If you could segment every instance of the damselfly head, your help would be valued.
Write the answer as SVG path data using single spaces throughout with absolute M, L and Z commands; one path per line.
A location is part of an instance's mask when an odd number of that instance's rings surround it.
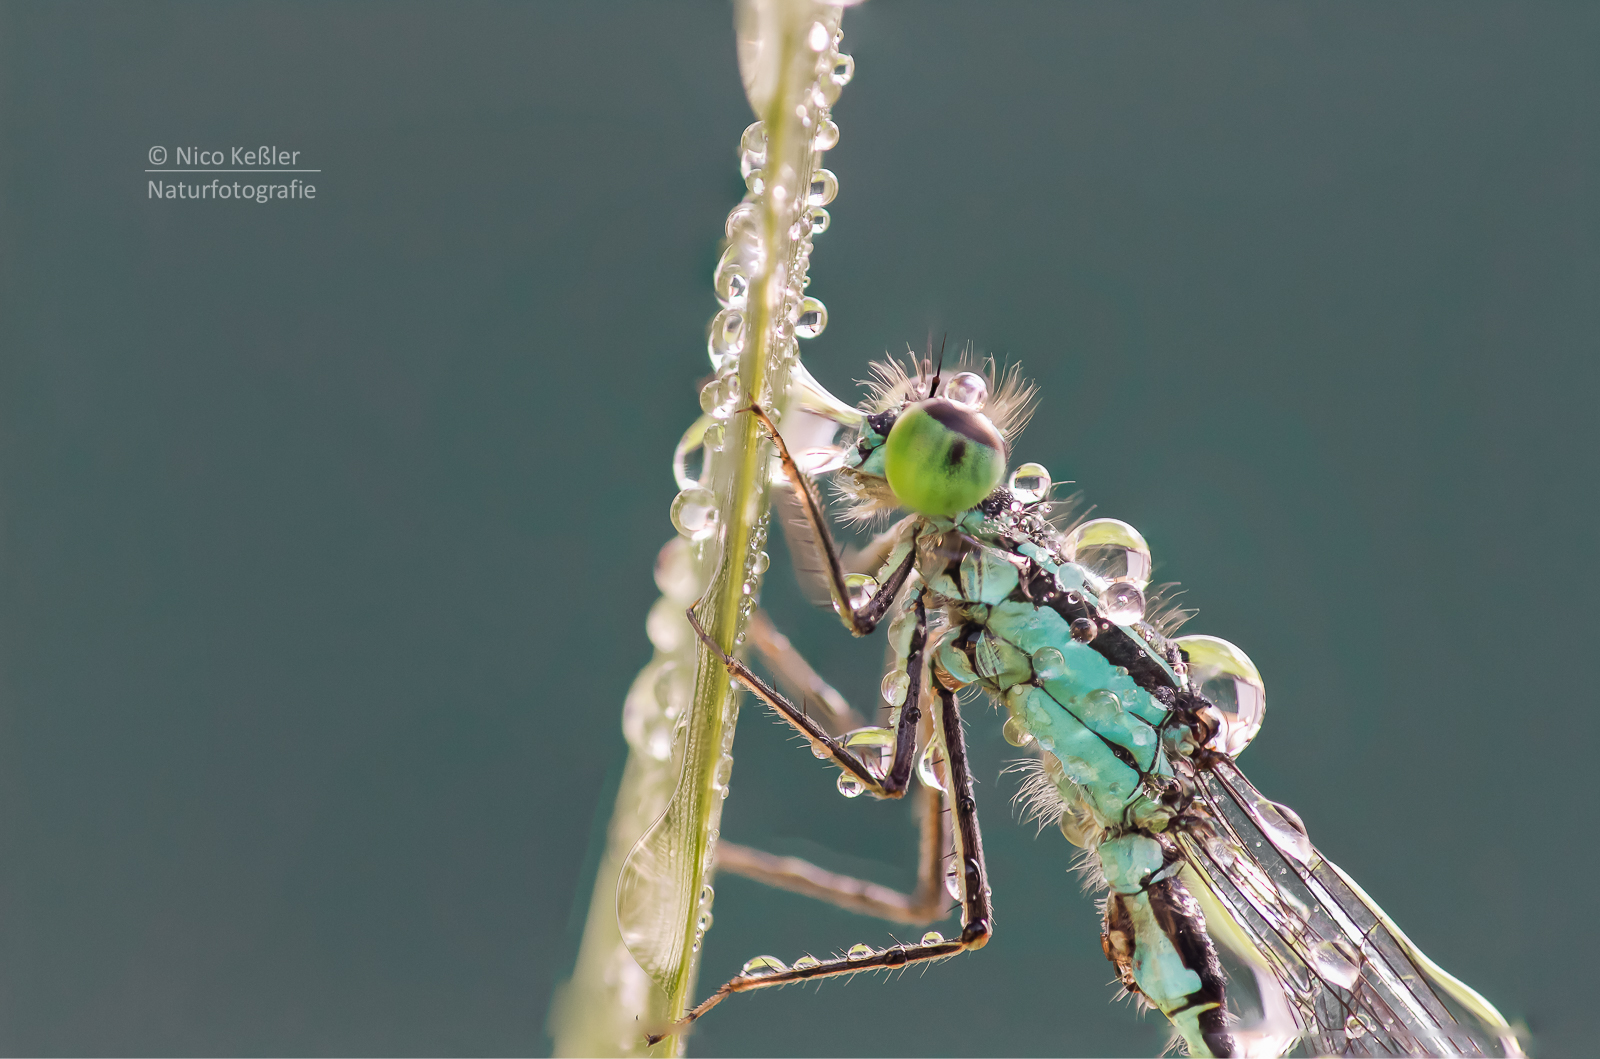
M 1003 481 L 1009 440 L 1020 430 L 1033 411 L 1035 387 L 1023 381 L 1016 366 L 999 373 L 992 358 L 976 358 L 969 348 L 961 354 L 953 372 L 930 359 L 889 359 L 873 364 L 872 394 L 862 408 L 866 415 L 842 484 L 856 502 L 853 514 L 863 516 L 898 507 L 935 517 L 949 517 L 971 508 L 990 495 Z

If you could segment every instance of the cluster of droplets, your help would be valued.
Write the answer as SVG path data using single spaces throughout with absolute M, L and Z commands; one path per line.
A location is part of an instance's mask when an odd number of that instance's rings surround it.
M 740 976 L 747 978 L 761 978 L 791 972 L 804 972 L 821 966 L 822 961 L 807 953 L 796 959 L 792 966 L 772 955 L 761 955 L 748 960 L 741 969 Z M 863 961 L 878 955 L 883 951 L 865 943 L 856 943 L 847 949 L 844 958 L 851 962 Z M 919 940 L 919 944 L 924 946 L 944 944 L 946 940 L 940 932 L 930 929 Z
M 1208 635 L 1188 635 L 1170 640 L 1188 659 L 1176 667 L 1188 684 L 1216 706 L 1218 730 L 1206 747 L 1233 757 L 1243 750 L 1258 732 L 1264 719 L 1265 697 L 1261 675 L 1244 651 L 1227 641 Z M 1127 523 L 1109 517 L 1083 522 L 1061 540 L 1061 557 L 1080 566 L 1087 573 L 1086 586 L 1097 593 L 1100 611 L 1109 622 L 1121 626 L 1136 626 L 1145 619 L 1146 595 L 1153 563 L 1149 546 L 1140 532 Z M 1082 618 L 1072 624 L 1072 638 L 1081 642 L 1092 640 L 1097 631 L 1093 623 Z M 1017 473 L 1027 470 L 1032 476 L 1031 464 L 1022 466 Z

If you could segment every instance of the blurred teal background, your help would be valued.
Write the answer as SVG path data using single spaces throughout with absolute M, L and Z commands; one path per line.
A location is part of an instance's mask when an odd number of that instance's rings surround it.
M 542 1051 L 549 992 L 569 972 L 624 745 L 617 722 L 625 686 L 646 659 L 651 560 L 669 534 L 669 448 L 693 415 L 721 218 L 742 192 L 734 149 L 747 122 L 725 3 L 17 5 L 0 16 L 0 1051 L 33 1054 L 516 1054 Z M 874 0 L 843 23 L 858 74 L 838 104 L 840 194 L 811 271 L 832 323 L 804 352 L 816 376 L 845 392 L 870 358 L 941 333 L 1025 364 L 1046 403 L 1017 448 L 1145 532 L 1163 578 L 1185 582 L 1195 631 L 1223 635 L 1252 654 L 1270 690 L 1267 726 L 1241 762 L 1432 956 L 1533 1029 L 1540 1056 L 1588 1052 L 1597 936 L 1593 796 L 1600 162 L 1600 10 L 1591 4 L 913 4 Z M 740 998 L 701 1024 L 695 1054 L 1154 1054 L 1166 1029 L 1114 1003 L 1092 904 L 1068 873 L 1070 846 L 1014 824 L 998 723 L 971 718 L 1000 934 L 987 950 L 917 975 Z M 907 807 L 843 801 L 828 772 L 747 707 L 724 835 L 909 885 L 914 847 Z M 703 991 L 758 952 L 794 956 L 887 937 L 887 926 L 726 878 L 705 952 Z M 146 151 L 153 145 L 286 146 L 320 172 L 312 202 L 157 202 L 146 198 Z M 871 701 L 881 654 L 804 607 L 779 563 L 766 602 L 801 647 L 854 700 Z

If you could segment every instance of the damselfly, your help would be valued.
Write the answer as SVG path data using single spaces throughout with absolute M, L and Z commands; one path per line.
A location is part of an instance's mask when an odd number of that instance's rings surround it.
M 921 784 L 923 835 L 919 886 L 909 894 L 827 872 L 806 862 L 724 844 L 720 867 L 897 922 L 933 923 L 957 901 L 963 929 L 952 939 L 930 930 L 916 944 L 858 945 L 831 959 L 756 957 L 674 1028 L 679 1031 L 733 993 L 948 958 L 987 943 L 995 920 L 961 718 L 963 691 L 981 689 L 1003 712 L 1007 740 L 1035 754 L 1023 767 L 1026 800 L 1080 849 L 1084 870 L 1104 892 L 1102 945 L 1126 993 L 1167 1016 L 1191 1055 L 1521 1055 L 1514 1032 L 1488 1001 L 1429 961 L 1352 879 L 1318 853 L 1296 813 L 1263 797 L 1234 764 L 1263 723 L 1265 699 L 1261 676 L 1244 652 L 1217 637 L 1175 635 L 1184 614 L 1150 587 L 1150 552 L 1138 530 L 1114 519 L 1077 520 L 1052 501 L 1049 471 L 1026 462 L 1005 476 L 1009 447 L 1032 412 L 1035 392 L 1017 373 L 967 361 L 946 382 L 930 359 L 879 362 L 867 402 L 853 410 L 802 377 L 799 412 L 784 419 L 792 450 L 764 409 L 750 406 L 773 443 L 789 490 L 787 532 L 802 579 L 813 582 L 853 634 L 864 637 L 886 620 L 893 661 L 883 681 L 889 723 L 844 731 L 851 713 L 772 628 L 758 623 L 753 642 L 775 674 L 800 690 L 798 705 L 700 633 L 736 680 L 808 740 L 815 755 L 836 765 L 841 793 L 900 799 Z M 856 556 L 842 557 L 813 479 L 831 474 L 855 520 L 909 510 Z M 847 426 L 843 444 L 800 444 L 805 422 Z

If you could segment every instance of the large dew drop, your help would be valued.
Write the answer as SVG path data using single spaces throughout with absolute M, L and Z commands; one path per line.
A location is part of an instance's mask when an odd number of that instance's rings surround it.
M 925 945 L 936 945 L 944 943 L 946 939 L 940 932 L 930 930 L 924 934 L 920 940 L 920 944 Z
M 1351 959 L 1332 942 L 1323 939 L 1310 946 L 1309 955 L 1312 966 L 1325 981 L 1347 991 L 1354 986 L 1360 975 L 1359 964 Z
M 971 372 L 961 372 L 952 377 L 944 387 L 943 394 L 947 399 L 975 411 L 981 410 L 986 402 L 988 395 L 987 383 L 982 376 Z
M 740 974 L 745 977 L 762 977 L 782 973 L 790 969 L 776 957 L 768 955 L 763 955 L 752 958 L 743 965 Z
M 746 128 L 741 138 L 740 151 L 741 176 L 748 178 L 751 172 L 762 168 L 766 165 L 767 147 L 766 131 L 763 122 L 757 121 Z
M 847 952 L 847 958 L 851 960 L 863 960 L 875 955 L 876 950 L 872 947 L 863 943 L 858 943 L 851 946 Z
M 728 368 L 731 362 L 736 361 L 745 344 L 745 321 L 742 309 L 728 308 L 718 313 L 713 319 L 708 330 L 708 351 L 713 368 L 720 371 Z M 719 270 L 719 282 L 722 275 Z M 740 302 L 744 300 L 741 294 Z
M 859 796 L 865 788 L 863 783 L 853 775 L 847 772 L 841 772 L 837 784 L 837 788 L 840 794 L 847 798 L 854 798 Z
M 720 303 L 729 308 L 743 308 L 748 301 L 749 281 L 746 269 L 736 248 L 730 247 L 719 263 L 713 277 L 714 292 Z
M 1117 519 L 1103 518 L 1088 521 L 1077 527 L 1067 538 L 1064 549 L 1067 558 L 1107 581 L 1128 581 L 1141 590 L 1148 584 L 1152 565 L 1150 549 L 1143 537 L 1134 527 Z
M 1008 487 L 1014 498 L 1024 504 L 1031 504 L 1042 500 L 1048 495 L 1052 482 L 1049 472 L 1042 464 L 1030 462 L 1021 465 L 1012 473 Z
M 874 577 L 864 574 L 851 574 L 846 576 L 845 583 L 850 607 L 854 610 L 858 610 L 869 602 L 878 591 L 879 585 Z
M 1021 748 L 1029 745 L 1035 740 L 1025 723 L 1019 716 L 1011 715 L 1005 722 L 1002 729 L 1002 735 L 1010 745 Z
M 1099 595 L 1101 608 L 1107 619 L 1118 625 L 1129 625 L 1142 620 L 1145 607 L 1145 601 L 1140 589 L 1130 582 L 1113 582 Z
M 819 299 L 807 296 L 803 299 L 800 305 L 794 328 L 795 335 L 800 338 L 813 338 L 821 334 L 826 327 L 828 318 L 826 307 Z
M 797 959 L 794 963 L 792 969 L 798 971 L 808 970 L 816 967 L 820 965 L 820 961 L 814 956 L 807 954 Z
M 1259 730 L 1264 718 L 1265 698 L 1263 681 L 1257 669 L 1244 652 L 1226 640 L 1206 635 L 1191 635 L 1177 638 L 1173 642 L 1188 655 L 1189 680 L 1192 687 L 1215 705 L 1222 714 L 1223 723 L 1218 733 L 1206 746 L 1234 758 L 1249 744 Z
M 826 206 L 836 197 L 839 187 L 837 177 L 829 170 L 824 168 L 815 170 L 808 190 L 807 201 L 811 206 Z
M 714 535 L 718 528 L 718 516 L 713 492 L 702 487 L 696 486 L 684 490 L 675 497 L 670 510 L 670 517 L 675 527 L 682 536 L 692 541 L 703 541 Z

